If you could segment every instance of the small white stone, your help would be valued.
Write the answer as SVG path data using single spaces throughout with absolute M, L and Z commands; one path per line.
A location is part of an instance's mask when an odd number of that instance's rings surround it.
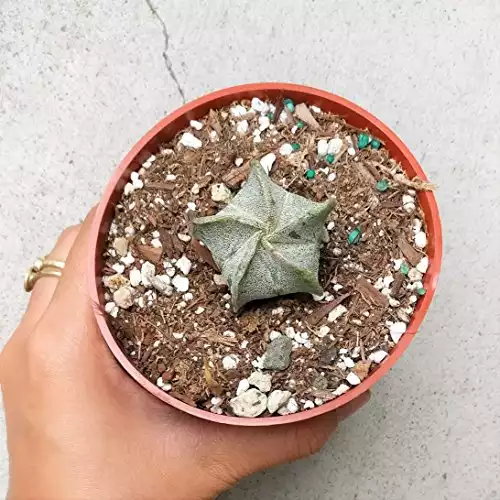
M 250 384 L 247 378 L 240 380 L 236 391 L 236 395 L 239 396 L 245 392 L 250 388 Z
M 173 291 L 170 285 L 170 278 L 166 275 L 157 275 L 155 276 L 149 276 L 149 280 L 152 286 L 158 291 L 166 295 L 171 295 Z
M 156 381 L 156 385 L 161 388 L 164 386 L 164 382 L 161 376 L 159 377 L 158 377 Z
M 113 243 L 113 247 L 121 258 L 128 254 L 127 253 L 128 249 L 128 240 L 123 237 L 119 237 L 114 239 Z
M 282 156 L 288 156 L 293 153 L 293 149 L 292 145 L 288 143 L 285 143 L 280 147 L 279 152 Z
M 124 264 L 116 263 L 111 266 L 114 271 L 119 274 L 121 274 L 124 272 L 125 268 Z
M 273 153 L 268 153 L 260 159 L 260 163 L 262 167 L 263 167 L 267 174 L 269 174 L 276 159 L 276 155 Z
M 350 156 L 355 156 L 356 152 L 354 148 L 353 147 L 349 147 L 347 151 Z
M 177 176 L 173 174 L 167 174 L 165 178 L 167 182 L 172 182 L 176 180 Z
M 333 394 L 336 396 L 339 396 L 345 393 L 350 390 L 350 387 L 346 384 L 340 384 L 334 392 L 333 390 Z
M 336 175 L 337 176 L 335 172 L 332 172 L 328 174 L 327 179 L 328 182 L 332 182 L 336 179 Z
M 209 135 L 211 142 L 216 142 L 218 139 L 218 135 L 216 131 L 215 130 L 211 130 L 209 134 Z
M 128 254 L 120 259 L 121 262 L 127 266 L 128 266 L 135 262 L 135 259 L 129 251 Z
M 423 274 L 415 268 L 411 268 L 408 273 L 408 278 L 409 278 L 411 282 L 418 282 L 422 280 Z
M 334 309 L 330 312 L 328 316 L 328 320 L 329 322 L 333 322 L 335 321 L 348 311 L 346 307 L 341 304 Z
M 247 340 L 243 340 L 241 343 L 240 347 L 243 349 L 246 349 L 249 343 L 249 341 Z
M 188 242 L 191 240 L 191 236 L 187 234 L 178 233 L 177 236 L 179 240 L 187 243 Z
M 182 296 L 183 300 L 188 301 L 189 301 L 193 300 L 194 296 L 191 292 L 187 292 Z
M 255 387 L 261 391 L 261 392 L 266 393 L 271 390 L 272 382 L 272 375 L 268 374 L 260 373 L 262 372 L 254 371 L 248 379 L 249 384 Z
M 415 244 L 417 247 L 422 249 L 426 247 L 427 243 L 427 237 L 425 233 L 426 232 L 420 231 L 415 234 L 414 239 Z
M 205 308 L 200 306 L 193 312 L 197 315 L 198 315 L 202 314 L 205 310 Z
M 334 292 L 335 291 L 337 292 L 343 289 L 344 287 L 340 284 L 337 284 L 333 285 Z
M 248 132 L 249 128 L 249 125 L 247 120 L 241 120 L 243 121 L 239 121 L 236 128 L 238 134 L 243 135 L 244 135 Z
M 185 275 L 188 275 L 191 270 L 192 266 L 192 262 L 184 255 L 176 262 L 175 266 Z
M 342 250 L 340 248 L 336 247 L 333 250 L 333 255 L 337 257 L 341 256 L 342 254 Z
M 154 248 L 161 248 L 162 246 L 162 244 L 159 238 L 153 238 L 151 241 L 151 246 Z
M 199 184 L 195 183 L 192 187 L 191 189 L 191 193 L 195 195 L 198 195 L 200 191 L 200 187 Z
M 237 355 L 232 354 L 225 356 L 222 360 L 222 364 L 224 369 L 227 370 L 235 369 L 239 363 L 239 359 Z
M 134 192 L 135 190 L 135 188 L 132 183 L 126 183 L 124 187 L 124 195 L 127 196 Z
M 389 326 L 390 335 L 393 341 L 393 342 L 397 343 L 405 332 L 406 332 L 407 325 L 403 322 L 396 322 Z
M 213 279 L 214 283 L 218 286 L 223 286 L 227 285 L 227 282 L 225 278 L 220 274 L 215 274 L 213 277 Z
M 257 112 L 263 114 L 267 113 L 269 110 L 269 106 L 267 103 L 256 97 L 253 97 L 251 103 L 251 107 Z
M 294 134 L 295 134 L 298 129 L 297 125 L 294 125 L 291 129 L 291 133 Z
M 403 262 L 403 259 L 393 259 L 393 266 L 395 271 L 399 271 Z
M 393 275 L 390 275 L 383 278 L 383 283 L 385 288 L 389 288 L 394 281 L 394 278 L 391 276 Z
M 238 167 L 242 165 L 244 161 L 244 159 L 240 157 L 238 157 L 237 159 L 236 157 L 234 164 Z
M 317 295 L 313 294 L 312 296 L 314 301 L 319 302 L 324 300 L 326 296 L 326 292 L 324 292 L 320 295 Z
M 291 397 L 288 401 L 286 405 L 278 410 L 279 415 L 285 415 L 297 413 L 299 410 L 299 406 L 295 398 Z
M 187 206 L 187 211 L 196 211 L 196 204 L 193 202 L 189 202 L 185 205 Z
M 119 312 L 119 309 L 115 302 L 112 302 L 112 301 L 105 304 L 105 311 L 110 315 L 115 318 L 116 318 Z
M 203 123 L 200 122 L 196 120 L 191 120 L 190 122 L 190 126 L 196 130 L 200 131 L 203 127 Z
M 135 230 L 133 227 L 129 226 L 127 228 L 126 226 L 124 230 L 126 235 L 130 236 L 134 236 L 136 231 Z
M 407 213 L 411 213 L 412 212 L 416 209 L 415 200 L 412 196 L 408 195 L 403 195 L 402 198 L 402 202 L 403 208 Z
M 315 406 L 314 402 L 307 400 L 303 405 L 303 409 L 306 410 L 313 409 Z
M 266 116 L 262 116 L 258 118 L 259 125 L 259 129 L 261 132 L 265 131 L 269 127 L 271 123 L 269 118 Z
M 322 139 L 318 141 L 317 148 L 317 154 L 320 156 L 326 156 L 328 153 L 328 142 L 326 139 Z
M 190 132 L 185 132 L 182 136 L 180 140 L 180 143 L 187 148 L 198 149 L 202 147 L 202 141 L 200 140 Z
M 231 199 L 232 195 L 230 189 L 226 185 L 222 183 L 218 183 L 211 186 L 211 197 L 213 201 L 217 202 L 228 203 Z
M 370 360 L 378 364 L 380 364 L 388 355 L 388 353 L 382 350 L 379 350 L 372 353 L 368 356 Z
M 418 301 L 418 297 L 415 295 L 411 295 L 409 298 L 409 302 L 410 304 L 414 304 Z
M 133 187 L 136 189 L 141 189 L 144 185 L 143 181 L 140 179 L 139 174 L 139 173 L 134 171 L 133 173 L 132 171 L 130 178 L 132 182 Z
M 351 358 L 347 357 L 342 357 L 343 361 L 347 368 L 353 368 L 355 365 L 354 361 Z
M 269 336 L 269 340 L 272 341 L 276 339 L 277 338 L 282 336 L 281 332 L 273 330 L 273 331 L 270 332 Z
M 235 415 L 242 417 L 253 418 L 257 417 L 265 411 L 267 406 L 267 396 L 256 389 L 252 388 L 235 398 L 231 399 L 230 404 L 231 409 Z
M 245 116 L 247 114 L 247 110 L 244 106 L 240 105 L 233 106 L 230 110 L 232 116 L 237 117 Z
M 359 385 L 361 382 L 360 377 L 359 379 L 358 375 L 353 372 L 351 372 L 347 375 L 346 380 L 352 385 Z
M 310 110 L 317 114 L 321 113 L 322 112 L 321 108 L 314 105 L 311 105 L 310 108 Z
M 178 292 L 182 292 L 180 293 L 187 292 L 189 289 L 189 279 L 184 276 L 178 275 L 176 275 L 172 280 L 172 284 Z
M 416 268 L 420 273 L 424 274 L 427 272 L 429 264 L 429 260 L 427 256 L 424 256 L 416 266 Z
M 184 338 L 184 333 L 182 332 L 173 332 L 172 335 L 175 339 L 180 340 Z
M 130 272 L 129 274 L 130 284 L 134 287 L 135 287 L 141 284 L 142 278 L 141 273 L 137 268 L 133 268 Z
M 226 337 L 230 338 L 234 338 L 236 337 L 236 333 L 235 332 L 230 330 L 227 330 L 223 332 L 223 336 Z
M 130 308 L 133 304 L 133 289 L 127 286 L 123 286 L 117 290 L 113 293 L 113 300 L 116 305 L 122 309 L 126 309 Z
M 390 307 L 399 307 L 401 305 L 399 300 L 396 299 L 392 297 L 388 297 Z
M 162 390 L 166 392 L 170 391 L 172 389 L 172 385 L 169 383 L 162 385 Z
M 274 390 L 269 394 L 267 403 L 267 407 L 268 411 L 272 414 L 276 412 L 281 408 L 286 405 L 292 394 L 290 391 Z
M 332 221 L 330 221 L 327 226 L 327 230 L 332 231 L 334 229 L 335 225 L 336 224 Z
M 328 142 L 328 146 L 327 153 L 335 155 L 339 154 L 342 149 L 343 145 L 343 143 L 342 139 L 338 138 L 333 138 Z
M 330 333 L 330 329 L 328 326 L 324 325 L 325 326 L 321 326 L 315 333 L 317 337 L 322 338 L 329 334 Z

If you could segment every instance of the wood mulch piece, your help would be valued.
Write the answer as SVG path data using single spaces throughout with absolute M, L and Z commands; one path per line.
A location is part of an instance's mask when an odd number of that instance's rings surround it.
M 146 261 L 153 262 L 158 276 L 175 270 L 176 260 L 184 256 L 192 262 L 187 293 L 174 291 L 167 295 L 141 284 L 134 288 L 134 304 L 128 309 L 119 309 L 117 317 L 109 316 L 110 327 L 124 352 L 141 373 L 154 383 L 169 384 L 170 394 L 194 407 L 230 414 L 229 401 L 235 394 L 240 380 L 249 376 L 268 347 L 272 331 L 293 337 L 292 362 L 287 370 L 272 373 L 272 389 L 291 390 L 301 409 L 306 401 L 334 399 L 333 391 L 344 381 L 349 372 L 340 356 L 350 356 L 356 363 L 355 373 L 362 379 L 379 366 L 366 360 L 371 353 L 382 348 L 388 352 L 395 346 L 388 334 L 387 321 L 397 321 L 413 310 L 411 283 L 406 276 L 394 270 L 394 259 L 404 259 L 414 267 L 424 255 L 411 244 L 414 219 L 424 219 L 415 197 L 416 211 L 408 214 L 402 207 L 402 197 L 411 189 L 430 188 L 429 184 L 418 179 L 408 179 L 386 149 L 358 148 L 357 137 L 359 132 L 340 117 L 329 113 L 315 113 L 299 102 L 293 114 L 278 99 L 269 129 L 259 133 L 258 115 L 250 111 L 243 117 L 233 117 L 230 107 L 211 111 L 201 121 L 204 128 L 184 130 L 163 146 L 153 159 L 138 172 L 145 187 L 122 197 L 115 209 L 115 215 L 104 254 L 103 276 L 110 280 L 104 296 L 107 303 L 113 300 L 113 276 L 122 264 L 112 244 L 116 237 L 127 237 L 134 262 L 126 264 L 121 281 Z M 328 218 L 329 240 L 321 250 L 319 279 L 326 292 L 325 300 L 316 301 L 309 295 L 300 294 L 251 303 L 238 316 L 231 311 L 227 285 L 213 282 L 218 270 L 208 249 L 195 240 L 185 241 L 191 233 L 193 217 L 217 214 L 225 205 L 211 200 L 211 185 L 223 182 L 235 195 L 247 177 L 251 162 L 270 153 L 277 155 L 269 177 L 291 192 L 321 202 L 335 197 L 336 206 Z M 331 164 L 317 154 L 317 141 L 322 138 L 330 139 L 337 136 L 344 142 Z M 392 294 L 399 306 L 390 306 L 386 291 L 379 291 L 374 285 L 387 277 L 393 277 Z M 179 144 L 180 137 L 187 130 L 202 142 L 201 149 L 188 149 Z M 283 143 L 297 143 L 300 149 L 287 157 L 278 153 Z M 349 233 L 358 226 L 362 231 L 361 242 L 350 245 L 347 240 Z M 328 321 L 329 313 L 341 304 L 347 308 L 347 312 L 332 322 Z M 222 362 L 226 356 L 236 356 L 238 361 L 236 369 L 225 369 Z M 391 187 L 385 192 L 377 192 L 376 181 L 388 178 Z M 236 130 L 237 123 L 244 119 L 248 120 L 249 132 L 241 135 Z M 162 248 L 153 248 L 151 243 L 157 231 Z M 292 127 L 300 119 L 306 126 L 292 133 Z M 305 179 L 306 169 L 315 169 L 314 179 Z M 242 105 L 250 110 L 250 101 L 241 101 Z M 220 398 L 220 405 L 214 407 L 213 398 Z M 319 333 L 325 325 L 329 334 Z M 285 123 L 279 118 L 284 109 Z

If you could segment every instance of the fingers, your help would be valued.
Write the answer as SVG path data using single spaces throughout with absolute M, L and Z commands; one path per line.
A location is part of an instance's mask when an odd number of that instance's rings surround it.
M 31 294 L 24 320 L 27 324 L 28 328 L 37 323 L 47 308 L 53 296 L 59 281 L 58 277 L 48 277 L 44 276 L 37 281 Z M 81 225 L 75 225 L 65 229 L 59 237 L 53 250 L 47 255 L 47 259 L 66 262 L 68 255 L 79 232 Z

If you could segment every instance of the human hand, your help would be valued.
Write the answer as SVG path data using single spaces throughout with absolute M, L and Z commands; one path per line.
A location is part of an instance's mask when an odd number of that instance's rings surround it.
M 0 357 L 0 381 L 3 391 L 10 459 L 10 482 L 9 499 L 138 499 L 198 499 L 211 498 L 251 473 L 280 463 L 292 461 L 318 451 L 341 420 L 354 412 L 368 400 L 368 393 L 336 411 L 301 423 L 268 428 L 235 427 L 212 423 L 192 417 L 166 405 L 141 388 L 122 371 L 100 336 L 87 290 L 88 236 L 95 211 L 91 211 L 82 225 L 64 230 L 49 258 L 67 261 L 62 279 L 44 278 L 36 283 L 25 315 Z

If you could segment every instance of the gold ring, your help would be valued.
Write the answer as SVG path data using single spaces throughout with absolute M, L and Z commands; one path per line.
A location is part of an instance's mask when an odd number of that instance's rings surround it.
M 24 283 L 24 288 L 26 292 L 31 292 L 36 282 L 42 277 L 53 277 L 60 278 L 65 265 L 65 262 L 44 258 L 38 258 L 25 274 Z

